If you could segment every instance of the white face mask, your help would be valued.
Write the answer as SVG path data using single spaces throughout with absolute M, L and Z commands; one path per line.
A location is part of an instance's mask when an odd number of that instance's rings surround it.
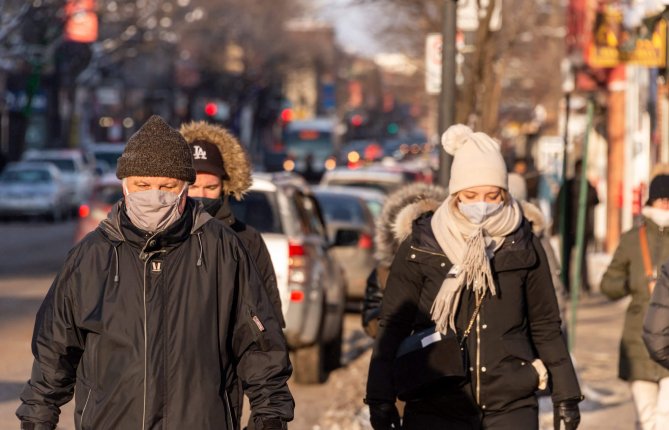
M 178 195 L 172 192 L 160 190 L 151 190 L 139 191 L 130 193 L 125 186 L 125 201 L 126 213 L 135 226 L 144 231 L 151 233 L 156 233 L 164 230 L 174 223 L 181 215 L 179 208 L 182 196 L 186 189 L 188 184 L 187 183 Z
M 484 202 L 468 203 L 458 202 L 458 208 L 463 215 L 473 224 L 481 224 L 488 218 L 498 212 L 503 206 L 503 202 L 497 203 L 488 203 Z

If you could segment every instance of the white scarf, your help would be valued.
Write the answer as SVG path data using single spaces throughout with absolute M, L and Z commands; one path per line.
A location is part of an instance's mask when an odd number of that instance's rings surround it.
M 651 220 L 661 228 L 665 228 L 669 226 L 669 210 L 662 209 L 649 206 L 644 206 L 642 209 L 642 215 Z
M 523 215 L 519 204 L 514 200 L 499 211 L 485 220 L 480 225 L 471 223 L 457 208 L 457 197 L 449 196 L 434 213 L 431 222 L 431 226 L 438 243 L 454 266 L 444 280 L 431 309 L 432 318 L 438 331 L 445 333 L 449 327 L 455 332 L 455 316 L 463 288 L 472 288 L 479 296 L 489 291 L 492 295 L 496 295 L 496 291 L 490 265 L 490 259 L 503 243 L 506 236 L 515 231 L 521 224 Z

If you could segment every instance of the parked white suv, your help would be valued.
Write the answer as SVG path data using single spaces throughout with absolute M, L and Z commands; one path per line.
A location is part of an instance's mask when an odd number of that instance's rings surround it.
M 236 218 L 256 228 L 262 235 L 271 256 L 277 279 L 286 325 L 284 333 L 293 354 L 294 380 L 299 383 L 320 383 L 325 381 L 328 371 L 339 366 L 341 353 L 346 287 L 342 269 L 329 253 L 332 244 L 329 240 L 319 206 L 310 189 L 301 177 L 287 173 L 255 174 L 252 187 L 241 202 L 231 199 L 233 212 Z
M 81 204 L 88 198 L 92 190 L 94 175 L 90 165 L 86 163 L 83 153 L 81 151 L 73 149 L 49 149 L 47 150 L 29 150 L 24 153 L 22 159 L 26 161 L 31 161 L 48 162 L 53 164 L 59 169 L 61 178 L 68 192 L 67 197 L 70 211 L 76 211 Z

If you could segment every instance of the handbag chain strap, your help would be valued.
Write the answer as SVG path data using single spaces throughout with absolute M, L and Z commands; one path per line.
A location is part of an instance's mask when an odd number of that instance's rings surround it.
M 471 318 L 461 340 L 460 344 L 463 345 L 466 339 L 469 335 L 475 321 L 479 314 L 483 299 L 484 294 L 476 294 L 476 306 Z

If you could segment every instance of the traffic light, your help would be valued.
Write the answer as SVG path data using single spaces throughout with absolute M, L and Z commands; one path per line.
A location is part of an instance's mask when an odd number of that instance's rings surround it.
M 290 108 L 284 108 L 281 112 L 280 116 L 281 120 L 284 124 L 287 123 L 291 122 L 293 119 L 293 110 Z
M 362 115 L 358 114 L 354 114 L 353 116 L 352 114 L 350 121 L 352 126 L 357 127 L 361 126 L 363 123 L 363 119 Z
M 392 122 L 387 125 L 386 130 L 389 135 L 394 135 L 398 133 L 399 131 L 399 126 L 397 123 L 393 122 Z
M 205 114 L 209 117 L 215 117 L 218 111 L 218 107 L 216 103 L 212 102 L 209 102 L 205 104 L 204 110 Z
M 230 107 L 224 100 L 215 98 L 213 99 L 206 99 L 202 101 L 198 108 L 199 112 L 196 118 L 203 118 L 202 113 L 204 113 L 204 119 L 221 122 L 226 121 L 230 118 Z

